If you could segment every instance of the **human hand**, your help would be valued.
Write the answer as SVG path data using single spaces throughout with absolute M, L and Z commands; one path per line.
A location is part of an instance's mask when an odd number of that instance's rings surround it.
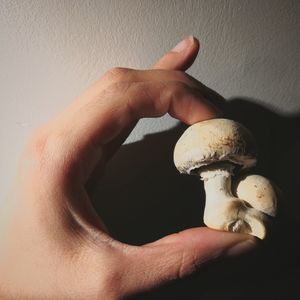
M 179 47 L 163 56 L 153 68 L 145 71 L 117 68 L 108 72 L 85 92 L 62 113 L 39 128 L 32 136 L 23 154 L 12 200 L 15 204 L 14 212 L 11 217 L 0 258 L 0 295 L 2 299 L 120 299 L 158 286 L 168 281 L 184 277 L 199 268 L 203 263 L 221 256 L 236 255 L 252 248 L 254 244 L 254 238 L 247 235 L 217 231 L 207 228 L 195 228 L 172 234 L 154 242 L 141 246 L 128 245 L 115 240 L 108 233 L 103 223 L 96 214 L 89 200 L 88 187 L 103 170 L 107 161 L 119 147 L 141 117 L 159 117 L 167 113 L 189 125 L 202 120 L 213 118 L 219 115 L 218 109 L 204 96 L 210 93 L 202 84 L 184 72 L 193 62 L 197 55 L 199 47 L 197 40 L 189 38 Z

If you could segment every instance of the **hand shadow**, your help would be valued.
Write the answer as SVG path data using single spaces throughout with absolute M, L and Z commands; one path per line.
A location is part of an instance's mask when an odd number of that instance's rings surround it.
M 281 190 L 278 215 L 274 222 L 271 233 L 256 251 L 238 258 L 213 262 L 203 267 L 195 274 L 190 277 L 136 297 L 135 299 L 218 299 L 283 299 L 290 295 L 298 294 L 297 284 L 300 284 L 300 217 L 298 216 L 300 208 L 300 197 L 298 189 L 300 185 L 300 113 L 287 116 L 281 115 L 249 99 L 234 99 L 228 102 L 227 116 L 244 124 L 254 134 L 259 150 L 258 166 L 250 172 L 263 175 L 274 181 Z M 204 226 L 202 221 L 205 197 L 202 183 L 197 177 L 180 175 L 173 164 L 173 151 L 175 143 L 186 127 L 179 125 L 167 131 L 146 135 L 143 140 L 122 146 L 120 150 L 108 164 L 106 174 L 100 181 L 92 198 L 94 206 L 114 237 L 119 240 L 131 244 L 139 245 L 153 241 L 165 235 L 196 226 Z

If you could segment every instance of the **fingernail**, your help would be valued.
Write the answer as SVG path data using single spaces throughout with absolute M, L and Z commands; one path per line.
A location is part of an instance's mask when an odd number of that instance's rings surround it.
M 186 38 L 177 44 L 171 51 L 172 52 L 176 52 L 178 53 L 183 51 L 189 46 L 193 43 L 194 43 L 194 37 L 192 36 L 190 36 Z
M 249 239 L 241 242 L 235 245 L 228 250 L 227 249 L 226 255 L 231 257 L 232 256 L 238 256 L 242 254 L 246 253 L 252 250 L 257 247 L 257 243 L 253 240 Z

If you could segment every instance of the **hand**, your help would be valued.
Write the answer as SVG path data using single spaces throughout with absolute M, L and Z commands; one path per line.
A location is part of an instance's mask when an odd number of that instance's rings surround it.
M 64 111 L 54 119 L 46 123 L 34 133 L 23 154 L 13 196 L 9 199 L 15 204 L 0 257 L 0 299 L 120 299 L 158 286 L 168 281 L 183 277 L 200 267 L 203 263 L 220 256 L 238 254 L 253 247 L 254 239 L 249 236 L 217 231 L 206 228 L 194 228 L 170 235 L 152 243 L 142 246 L 132 246 L 117 241 L 110 237 L 104 225 L 95 212 L 89 200 L 87 188 L 103 170 L 107 161 L 119 147 L 141 117 L 159 117 L 167 113 L 188 124 L 219 116 L 219 111 L 205 96 L 213 92 L 184 72 L 193 62 L 199 50 L 197 39 L 189 38 L 172 51 L 163 56 L 153 68 L 145 71 L 117 68 L 110 70 Z

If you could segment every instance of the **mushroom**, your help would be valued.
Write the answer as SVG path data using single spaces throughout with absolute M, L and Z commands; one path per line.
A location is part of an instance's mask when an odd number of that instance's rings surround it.
M 244 200 L 248 203 L 254 208 L 272 217 L 275 217 L 277 210 L 277 194 L 273 184 L 270 180 L 260 175 L 248 175 L 240 178 L 235 182 L 234 186 L 234 192 L 237 196 L 239 198 Z
M 191 175 L 198 175 L 204 182 L 204 186 L 206 194 L 206 201 L 204 213 L 204 223 L 210 228 L 234 232 L 247 233 L 262 239 L 266 236 L 266 218 L 265 214 L 249 204 L 243 199 L 238 198 L 233 195 L 231 188 L 231 177 L 237 172 L 242 169 L 250 168 L 256 164 L 256 147 L 255 142 L 250 132 L 242 125 L 234 121 L 227 119 L 213 119 L 211 120 L 203 121 L 190 126 L 177 141 L 174 151 L 174 161 L 175 165 L 180 172 Z

